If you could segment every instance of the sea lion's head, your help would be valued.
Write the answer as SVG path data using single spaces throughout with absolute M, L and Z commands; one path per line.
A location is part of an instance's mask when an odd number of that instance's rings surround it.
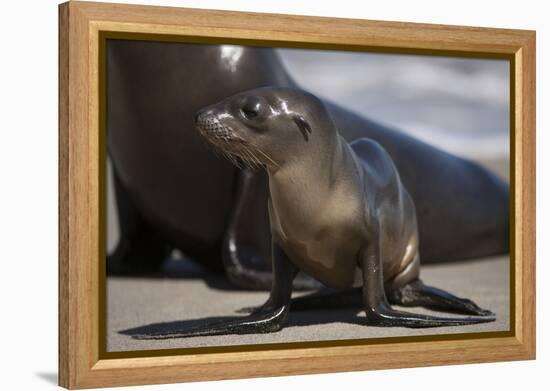
M 270 168 L 277 168 L 303 155 L 307 149 L 318 147 L 320 137 L 325 139 L 323 121 L 330 121 L 329 129 L 334 127 L 321 100 L 313 95 L 302 90 L 290 88 L 266 87 L 248 91 L 229 97 L 218 103 L 200 110 L 195 117 L 196 126 L 205 138 L 226 156 L 238 164 L 237 158 L 251 165 L 265 165 Z

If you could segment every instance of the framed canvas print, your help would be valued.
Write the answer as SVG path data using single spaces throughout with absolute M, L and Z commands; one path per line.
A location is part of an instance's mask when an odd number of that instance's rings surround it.
M 60 386 L 83 388 L 528 359 L 535 358 L 535 32 L 527 31 L 81 2 L 70 2 L 59 5 L 60 142 L 59 353 Z

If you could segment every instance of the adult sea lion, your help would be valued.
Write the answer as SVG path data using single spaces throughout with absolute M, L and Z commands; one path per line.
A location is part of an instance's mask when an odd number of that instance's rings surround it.
M 269 233 L 269 224 L 265 206 L 268 188 L 266 172 L 247 168 L 238 170 L 206 149 L 194 128 L 193 116 L 200 108 L 242 91 L 267 85 L 297 87 L 273 49 L 224 45 L 206 45 L 109 39 L 107 45 L 107 149 L 113 164 L 121 234 L 121 239 L 114 253 L 109 256 L 107 265 L 110 275 L 156 271 L 172 249 L 177 248 L 212 270 L 224 270 L 235 284 L 242 287 L 267 289 L 271 286 Z M 395 130 L 380 125 L 330 102 L 324 101 L 343 138 L 349 141 L 363 137 L 371 138 L 381 144 L 393 159 L 416 205 L 423 262 L 446 261 L 506 252 L 508 248 L 508 186 L 479 165 L 449 154 Z M 311 286 L 306 280 L 298 278 L 295 285 Z
M 299 270 L 305 271 L 329 287 L 339 289 L 362 287 L 362 301 L 367 325 L 409 327 L 429 327 L 471 324 L 494 321 L 495 317 L 490 311 L 482 309 L 470 300 L 458 298 L 442 290 L 425 286 L 419 279 L 419 244 L 414 203 L 402 182 L 389 154 L 375 141 L 364 138 L 350 144 L 343 139 L 324 104 L 314 96 L 299 90 L 286 88 L 262 88 L 238 94 L 199 112 L 196 117 L 197 126 L 203 136 L 231 160 L 266 168 L 269 179 L 269 198 L 268 205 L 272 235 L 274 283 L 268 301 L 249 316 L 240 319 L 170 332 L 169 338 L 232 333 L 241 334 L 277 331 L 283 327 L 291 304 L 292 281 Z M 455 318 L 414 314 L 391 309 L 390 302 L 404 305 L 436 306 L 441 309 L 475 316 Z

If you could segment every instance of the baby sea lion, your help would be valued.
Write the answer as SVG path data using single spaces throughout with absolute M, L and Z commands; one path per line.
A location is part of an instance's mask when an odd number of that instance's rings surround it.
M 212 272 L 224 273 L 235 287 L 250 289 L 271 289 L 271 235 L 267 208 L 268 178 L 266 170 L 246 168 L 240 170 L 210 152 L 195 127 L 193 117 L 200 108 L 242 91 L 264 86 L 299 87 L 286 69 L 276 49 L 247 46 L 215 45 L 121 39 L 108 39 L 106 45 L 106 145 L 113 169 L 120 238 L 116 250 L 109 254 L 106 264 L 108 275 L 161 274 L 166 257 L 176 249 Z M 348 142 L 365 137 L 375 140 L 389 153 L 415 205 L 422 263 L 447 262 L 504 253 L 509 251 L 509 186 L 478 164 L 448 153 L 398 130 L 373 121 L 327 99 L 323 100 L 339 132 Z M 312 281 L 300 273 L 293 282 L 293 289 L 313 288 Z
M 494 321 L 495 317 L 490 311 L 482 309 L 470 300 L 459 298 L 442 290 L 426 286 L 419 279 L 419 243 L 414 203 L 402 182 L 390 156 L 378 143 L 368 139 L 361 139 L 349 144 L 342 138 L 322 101 L 310 94 L 297 89 L 268 87 L 241 93 L 200 111 L 195 118 L 199 132 L 223 154 L 236 163 L 265 167 L 268 173 L 270 194 L 268 205 L 272 234 L 273 285 L 268 301 L 249 316 L 240 319 L 181 330 L 170 336 L 179 337 L 233 333 L 239 334 L 277 331 L 283 327 L 291 304 L 292 281 L 299 270 L 306 272 L 330 288 L 347 289 L 360 288 L 362 305 L 366 313 L 366 324 L 379 326 L 428 327 L 471 324 Z M 394 310 L 389 302 L 401 305 L 435 307 L 451 312 L 473 315 L 459 318 L 429 316 Z

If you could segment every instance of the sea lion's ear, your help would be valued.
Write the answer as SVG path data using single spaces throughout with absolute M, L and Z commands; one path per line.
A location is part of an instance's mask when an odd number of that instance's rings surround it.
M 305 118 L 300 115 L 295 115 L 294 117 L 294 121 L 302 133 L 305 140 L 307 141 L 309 140 L 309 136 L 312 132 L 311 128 L 309 124 L 306 120 Z

